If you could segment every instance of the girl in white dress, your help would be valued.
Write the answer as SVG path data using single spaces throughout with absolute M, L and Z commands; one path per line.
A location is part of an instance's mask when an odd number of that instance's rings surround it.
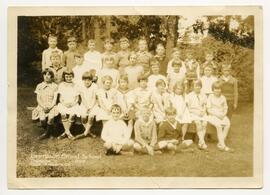
M 79 103 L 78 105 L 79 97 L 79 93 L 75 85 L 72 81 L 74 77 L 74 73 L 71 71 L 66 70 L 63 74 L 63 82 L 59 84 L 58 91 L 59 96 L 60 94 L 60 101 L 57 106 L 58 110 L 59 111 L 61 115 L 62 121 L 65 131 L 65 132 L 57 138 L 61 139 L 67 137 L 68 135 L 68 138 L 72 139 L 75 137 L 71 134 L 70 129 L 75 119 L 75 115 L 80 116 L 79 112 Z
M 174 107 L 176 110 L 176 119 L 181 125 L 182 123 L 182 140 L 184 140 L 188 128 L 188 124 L 191 123 L 191 119 L 189 111 L 187 107 L 184 92 L 184 86 L 183 82 L 179 81 L 177 82 L 176 82 L 173 88 L 173 93 L 170 94 L 170 102 L 173 108 Z
M 186 99 L 188 108 L 190 112 L 191 119 L 194 123 L 195 122 L 197 134 L 199 139 L 199 141 L 198 145 L 200 149 L 207 149 L 207 146 L 204 139 L 206 132 L 207 120 L 206 109 L 206 105 L 207 99 L 206 95 L 201 92 L 202 84 L 200 80 L 195 80 L 193 83 L 193 91 L 188 94 Z

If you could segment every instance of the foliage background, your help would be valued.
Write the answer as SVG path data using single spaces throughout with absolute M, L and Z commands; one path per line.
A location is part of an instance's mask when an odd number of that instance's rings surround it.
M 215 60 L 219 63 L 232 63 L 233 74 L 239 81 L 240 101 L 253 101 L 254 53 L 254 17 L 250 16 L 243 18 L 240 16 L 206 16 L 207 20 L 203 21 L 199 19 L 195 20 L 191 27 L 195 33 L 209 32 L 200 44 L 192 45 L 178 42 L 179 36 L 179 18 L 184 16 L 140 16 L 34 16 L 36 17 L 22 16 L 18 17 L 18 76 L 17 74 L 18 87 L 34 87 L 37 83 L 41 81 L 40 73 L 41 67 L 41 59 L 42 51 L 48 47 L 47 42 L 47 37 L 51 34 L 56 34 L 58 38 L 58 49 L 67 50 L 66 42 L 67 36 L 76 36 L 79 44 L 79 49 L 86 51 L 86 47 L 88 39 L 93 38 L 97 41 L 97 49 L 102 52 L 103 51 L 102 42 L 106 37 L 111 37 L 117 42 L 121 36 L 125 36 L 129 38 L 131 43 L 131 49 L 135 49 L 138 38 L 143 36 L 148 40 L 149 50 L 154 53 L 156 43 L 162 42 L 166 47 L 166 54 L 169 56 L 174 46 L 180 47 L 184 58 L 186 48 L 191 48 L 196 59 L 203 64 L 205 52 L 211 50 L 214 54 Z M 233 29 L 233 25 L 235 21 L 237 25 Z M 116 43 L 115 50 L 119 47 Z

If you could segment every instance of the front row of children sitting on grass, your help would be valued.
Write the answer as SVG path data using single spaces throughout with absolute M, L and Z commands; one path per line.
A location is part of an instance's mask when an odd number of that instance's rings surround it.
M 217 131 L 218 149 L 225 151 L 232 151 L 225 143 L 230 126 L 230 121 L 227 115 L 228 107 L 226 99 L 222 94 L 222 80 L 215 81 L 212 85 L 212 94 L 207 94 L 202 92 L 202 83 L 199 79 L 192 81 L 192 91 L 188 93 L 185 92 L 185 87 L 182 81 L 176 81 L 169 93 L 167 87 L 167 83 L 162 79 L 156 79 L 154 88 L 149 89 L 149 77 L 143 75 L 138 77 L 138 82 L 139 86 L 133 90 L 128 90 L 129 82 L 127 74 L 121 75 L 117 83 L 117 88 L 112 87 L 113 83 L 113 78 L 107 74 L 97 80 L 94 70 L 87 71 L 82 74 L 82 79 L 83 85 L 77 85 L 73 83 L 74 75 L 73 71 L 65 70 L 63 73 L 63 80 L 58 86 L 54 81 L 55 75 L 51 69 L 47 68 L 42 71 L 44 81 L 37 85 L 36 90 L 38 106 L 33 110 L 32 119 L 39 119 L 46 132 L 39 137 L 39 139 L 49 138 L 54 130 L 54 118 L 60 114 L 64 130 L 64 132 L 57 138 L 61 139 L 66 137 L 75 140 L 85 136 L 92 135 L 91 128 L 95 117 L 96 121 L 102 121 L 103 125 L 101 134 L 101 138 L 105 143 L 106 154 L 120 154 L 137 152 L 150 154 L 161 153 L 167 150 L 174 152 L 180 150 L 185 146 L 189 146 L 192 142 L 185 139 L 188 124 L 195 122 L 197 135 L 199 139 L 198 143 L 198 147 L 203 150 L 207 150 L 207 145 L 205 139 L 207 123 L 214 125 Z M 72 135 L 70 129 L 76 118 L 80 118 L 85 130 L 83 133 L 76 136 Z M 229 70 L 229 66 L 225 65 L 221 68 L 225 72 Z M 99 88 L 96 82 L 102 82 L 102 88 Z M 135 135 L 134 141 L 131 139 L 133 130 Z

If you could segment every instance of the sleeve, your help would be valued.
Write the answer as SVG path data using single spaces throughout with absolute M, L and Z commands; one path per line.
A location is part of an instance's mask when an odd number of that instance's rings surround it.
M 156 125 L 153 121 L 152 135 L 152 139 L 150 144 L 153 148 L 157 142 L 157 130 Z
M 36 87 L 36 88 L 34 92 L 34 93 L 39 94 L 40 92 L 40 88 L 41 84 L 38 84 Z
M 228 109 L 227 101 L 224 95 L 223 97 L 222 95 L 223 99 L 223 110 L 224 108 L 223 113 L 224 117 L 227 113 Z

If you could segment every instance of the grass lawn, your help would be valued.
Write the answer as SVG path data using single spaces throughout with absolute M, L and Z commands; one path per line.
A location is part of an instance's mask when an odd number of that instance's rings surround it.
M 240 103 L 239 107 L 233 116 L 232 125 L 227 141 L 227 145 L 235 150 L 233 153 L 226 153 L 217 150 L 215 141 L 208 143 L 209 151 L 207 152 L 199 150 L 194 143 L 193 145 L 195 151 L 192 153 L 176 153 L 175 155 L 167 154 L 152 156 L 145 155 L 123 156 L 105 156 L 102 141 L 98 138 L 87 138 L 75 141 L 65 140 L 50 139 L 39 141 L 35 140 L 42 132 L 41 128 L 31 121 L 31 111 L 25 109 L 29 106 L 36 106 L 35 94 L 33 93 L 34 89 L 18 89 L 17 134 L 17 177 L 66 177 L 111 176 L 158 176 L 201 177 L 243 177 L 252 176 L 253 172 L 253 103 Z

